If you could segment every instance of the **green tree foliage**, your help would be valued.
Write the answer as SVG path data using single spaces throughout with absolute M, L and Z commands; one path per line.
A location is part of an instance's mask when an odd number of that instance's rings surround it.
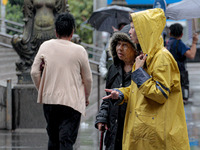
M 23 23 L 21 24 L 25 23 L 23 21 L 23 11 L 22 13 L 23 7 L 22 9 L 23 4 L 21 3 L 20 2 L 20 1 L 23 2 L 23 0 L 15 0 L 16 3 L 11 3 L 11 0 L 9 1 L 8 2 L 6 6 L 6 14 L 5 19 L 11 21 L 13 21 L 19 23 Z M 12 28 L 18 29 L 22 30 L 22 28 L 18 26 L 8 23 L 6 25 Z M 12 35 L 15 34 L 19 34 L 18 32 L 10 31 L 12 30 L 7 30 L 7 34 L 8 33 Z
M 70 12 L 72 13 L 75 18 L 76 22 L 76 34 L 78 34 L 83 42 L 88 43 L 92 43 L 92 36 L 93 30 L 86 28 L 87 26 L 90 27 L 90 25 L 86 24 L 87 18 L 88 20 L 93 11 L 93 0 L 68 0 L 69 8 Z
M 22 9 L 23 11 L 22 5 L 17 4 L 13 5 L 9 2 L 8 2 L 6 6 L 6 19 L 9 20 L 20 23 L 23 23 L 23 14 Z
M 25 0 L 9 0 L 9 3 L 12 5 L 17 5 L 22 6 L 24 1 Z
M 20 1 L 23 2 L 23 0 L 14 0 L 12 1 L 16 3 L 14 3 L 9 2 L 13 0 L 9 0 L 7 4 L 6 5 L 5 11 L 6 9 L 5 15 L 5 19 L 9 21 L 11 21 L 23 24 L 24 23 L 23 20 L 23 11 L 22 13 L 23 7 L 22 9 L 23 5 L 21 2 L 20 4 Z M 7 29 L 7 33 L 12 35 L 15 34 L 19 34 L 18 32 L 12 31 L 8 29 L 9 28 L 13 28 L 19 30 L 23 31 L 22 30 L 22 28 L 18 26 L 14 25 L 10 23 L 6 22 L 6 26 L 9 27 Z M 17 3 L 18 1 L 19 3 L 18 5 Z

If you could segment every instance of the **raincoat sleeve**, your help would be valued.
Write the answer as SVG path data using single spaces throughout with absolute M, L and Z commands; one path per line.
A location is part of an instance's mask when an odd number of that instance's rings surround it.
M 157 102 L 161 104 L 165 103 L 169 96 L 170 92 L 170 85 L 173 83 L 169 83 L 172 81 L 171 76 L 173 76 L 169 65 L 161 65 L 161 66 L 154 68 L 154 71 L 151 77 L 143 68 L 140 68 L 134 71 L 132 75 L 132 79 L 137 85 L 139 89 L 144 96 L 149 99 Z
M 131 86 L 131 85 L 127 87 L 117 88 L 119 89 L 113 89 L 119 92 L 119 98 L 116 103 L 113 104 L 115 105 L 122 105 L 125 101 L 127 104 L 127 102 L 129 98 L 129 94 Z

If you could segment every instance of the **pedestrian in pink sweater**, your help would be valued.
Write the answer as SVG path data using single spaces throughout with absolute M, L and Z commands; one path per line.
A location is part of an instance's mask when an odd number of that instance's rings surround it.
M 49 137 L 48 150 L 72 150 L 77 137 L 79 125 L 80 125 L 81 114 L 85 115 L 85 109 L 89 102 L 89 96 L 91 91 L 92 83 L 92 77 L 91 70 L 89 65 L 88 56 L 86 50 L 81 46 L 70 41 L 74 33 L 75 25 L 75 21 L 73 16 L 69 13 L 62 13 L 56 18 L 55 25 L 57 39 L 52 39 L 44 42 L 40 47 L 32 65 L 31 74 L 32 79 L 38 91 L 38 97 L 37 102 L 43 104 L 43 109 L 47 124 L 47 132 Z M 43 64 L 41 68 L 42 62 Z

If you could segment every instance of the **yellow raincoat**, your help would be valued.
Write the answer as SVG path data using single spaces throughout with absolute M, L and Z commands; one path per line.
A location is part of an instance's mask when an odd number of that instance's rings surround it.
M 136 33 L 143 52 L 147 54 L 146 67 L 135 70 L 135 66 L 133 66 L 133 73 L 130 87 L 118 89 L 124 97 L 123 102 L 128 102 L 124 127 L 123 144 L 123 150 L 190 150 L 188 136 L 181 89 L 179 69 L 176 62 L 170 53 L 163 45 L 163 40 L 161 34 L 165 26 L 166 20 L 163 10 L 159 8 L 157 8 L 131 14 Z

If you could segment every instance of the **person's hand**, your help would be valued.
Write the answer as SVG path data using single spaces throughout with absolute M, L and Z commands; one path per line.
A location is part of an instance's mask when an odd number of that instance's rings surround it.
M 89 100 L 87 98 L 86 100 L 85 104 L 86 102 L 86 108 L 89 104 Z
M 112 25 L 113 32 L 120 31 L 117 29 L 113 26 Z
M 147 57 L 147 54 L 140 54 L 140 55 L 136 57 L 135 64 L 135 70 L 136 70 L 141 67 L 143 67 Z
M 99 123 L 97 124 L 97 127 L 98 127 L 99 131 L 104 131 L 104 130 L 108 130 L 108 127 L 107 124 Z M 103 126 L 104 126 L 104 127 Z M 103 128 L 102 127 L 103 127 Z
M 110 93 L 112 93 L 108 95 L 103 97 L 102 99 L 104 100 L 105 99 L 110 99 L 108 98 L 114 99 L 118 99 L 119 95 L 119 92 L 111 89 L 105 89 L 105 91 Z
M 198 40 L 198 33 L 194 33 L 193 35 L 193 39 L 192 43 L 195 44 L 197 44 Z

